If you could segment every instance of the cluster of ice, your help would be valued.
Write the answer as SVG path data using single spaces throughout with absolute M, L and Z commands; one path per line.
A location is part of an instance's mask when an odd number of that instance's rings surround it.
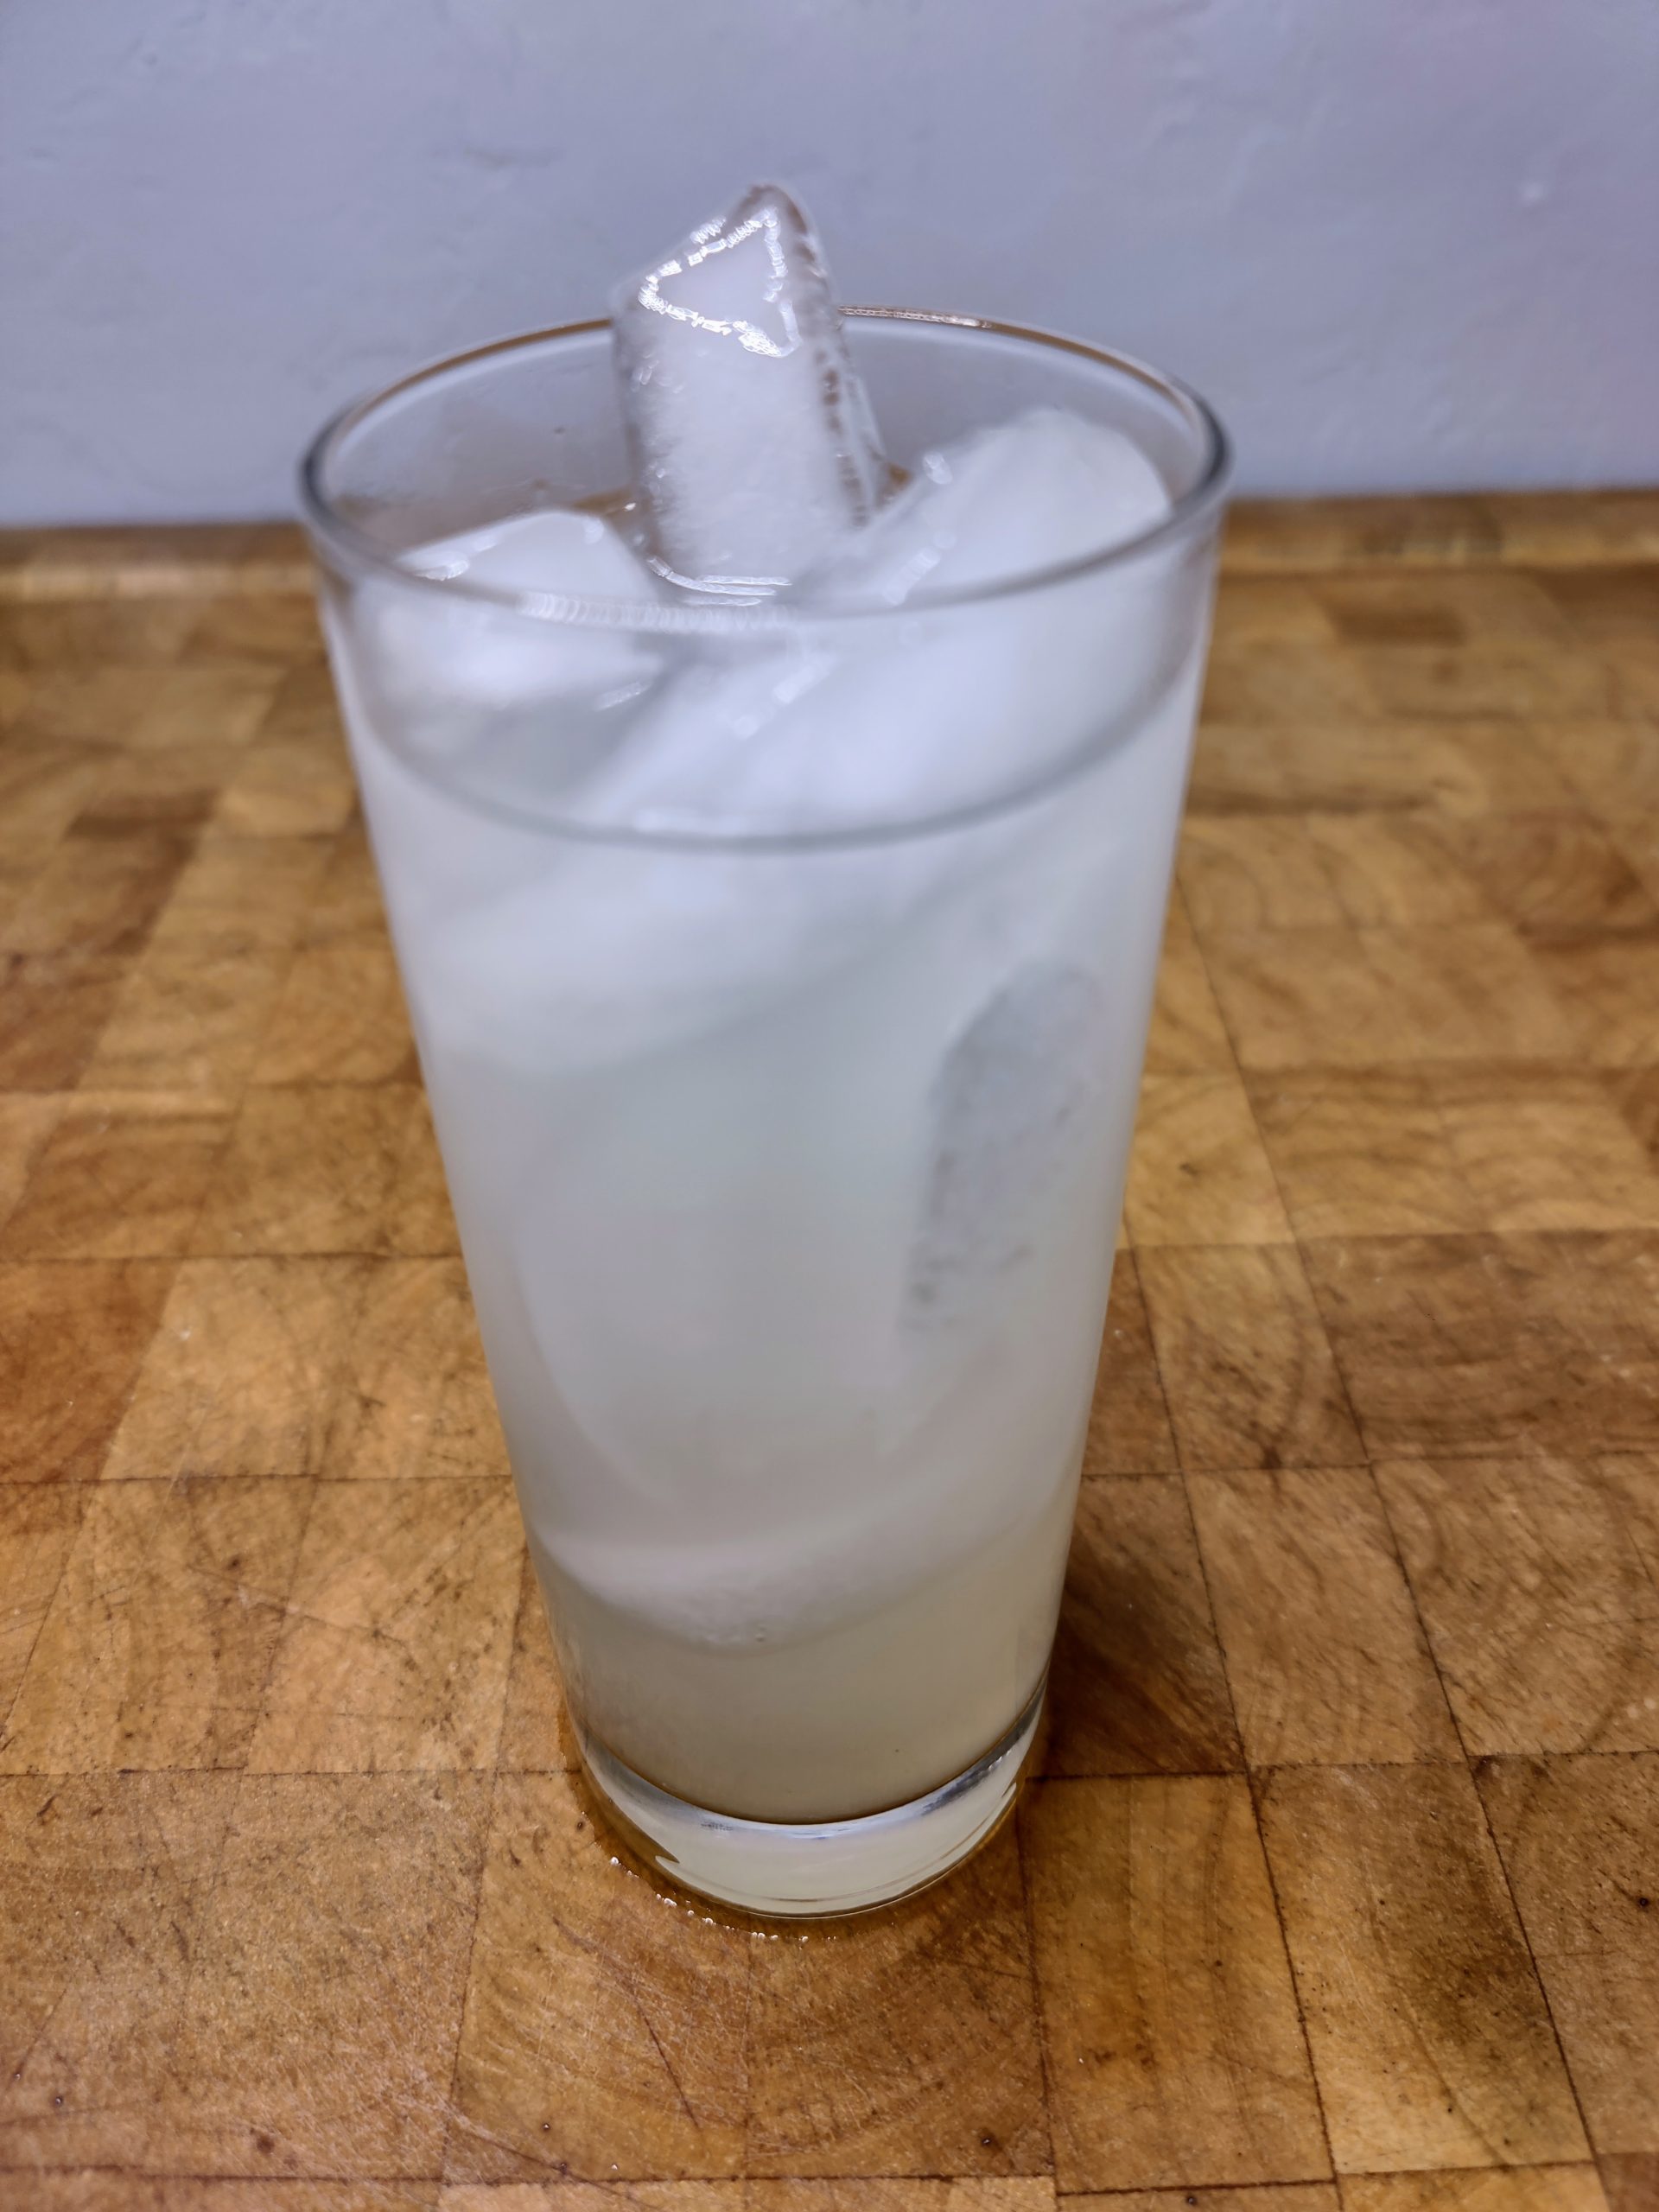
M 583 801 L 594 819 L 657 831 L 865 830 L 951 811 L 1020 781 L 1045 761 L 1065 762 L 1099 726 L 1108 700 L 1131 699 L 1160 677 L 1160 631 L 1130 590 L 1104 594 L 1093 577 L 975 611 L 924 607 L 903 623 L 858 617 L 969 593 L 1001 575 L 1065 565 L 1158 518 L 1168 503 L 1149 461 L 1120 433 L 1044 408 L 925 457 L 916 480 L 794 588 L 793 604 L 834 610 L 773 651 L 708 658 L 660 689 Z
M 580 784 L 613 750 L 620 730 L 659 673 L 658 659 L 636 629 L 582 620 L 596 606 L 640 605 L 666 588 L 605 518 L 569 510 L 549 510 L 516 516 L 420 547 L 404 557 L 404 566 L 446 588 L 420 592 L 374 580 L 362 585 L 357 621 L 375 642 L 364 666 L 378 693 L 376 721 L 397 733 L 405 749 L 508 788 L 525 781 L 550 794 Z M 513 594 L 513 607 L 493 595 Z
M 868 512 L 887 471 L 811 233 L 784 194 L 761 189 L 622 292 L 615 336 L 651 530 L 664 566 L 701 579 L 765 576 L 777 588 L 756 631 L 664 641 L 647 628 L 556 616 L 683 600 L 606 522 L 585 513 L 537 513 L 423 548 L 407 560 L 423 574 L 512 591 L 518 611 L 454 592 L 387 595 L 389 721 L 416 751 L 466 732 L 460 766 L 486 795 L 532 783 L 582 830 L 688 841 L 682 856 L 657 845 L 632 868 L 612 849 L 531 837 L 518 868 L 492 856 L 486 880 L 439 899 L 442 963 L 488 980 L 473 995 L 478 1027 L 543 1039 L 554 1058 L 611 1058 L 707 1026 L 847 957 L 963 864 L 946 840 L 911 840 L 840 861 L 709 854 L 707 841 L 856 835 L 973 810 L 1076 760 L 1114 716 L 1128 722 L 1169 683 L 1166 624 L 1155 618 L 1159 577 L 1102 579 L 1089 556 L 1155 524 L 1169 502 L 1154 467 L 1119 431 L 1052 408 L 1035 409 L 919 459 L 907 484 Z M 950 604 L 1001 578 L 1075 564 L 1073 579 L 979 606 Z M 456 873 L 448 853 L 431 867 L 434 896 Z

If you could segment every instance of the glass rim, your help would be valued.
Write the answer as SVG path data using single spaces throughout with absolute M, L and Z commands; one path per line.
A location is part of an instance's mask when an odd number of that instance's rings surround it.
M 853 305 L 839 310 L 848 319 L 984 333 L 1074 356 L 1147 386 L 1178 406 L 1196 434 L 1201 466 L 1193 482 L 1153 525 L 1090 553 L 953 590 L 914 593 L 899 607 L 860 605 L 833 600 L 670 602 L 517 592 L 461 578 L 435 577 L 412 568 L 341 512 L 326 486 L 327 470 L 343 441 L 392 400 L 468 365 L 530 348 L 609 331 L 610 318 L 600 317 L 519 333 L 427 361 L 402 377 L 348 403 L 322 425 L 301 458 L 297 480 L 304 518 L 322 547 L 402 585 L 495 607 L 527 619 L 584 626 L 686 635 L 749 636 L 794 632 L 811 625 L 900 621 L 932 612 L 1001 601 L 1135 563 L 1198 531 L 1219 508 L 1227 493 L 1233 460 L 1231 441 L 1214 410 L 1192 386 L 1131 356 L 1038 327 L 960 314 L 908 308 Z

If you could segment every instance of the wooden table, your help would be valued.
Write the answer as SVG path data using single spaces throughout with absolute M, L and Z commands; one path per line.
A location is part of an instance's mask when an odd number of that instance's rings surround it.
M 1266 508 L 1236 518 L 1057 1669 L 1052 1739 L 1018 1829 L 912 1907 L 826 1933 L 755 1933 L 657 1890 L 616 1859 L 572 1785 L 547 1637 L 536 1604 L 296 541 L 283 531 L 35 533 L 0 552 L 0 2205 L 270 2212 L 1045 2212 L 1059 2196 L 1106 2212 L 1588 2212 L 1659 2202 L 1659 497 Z

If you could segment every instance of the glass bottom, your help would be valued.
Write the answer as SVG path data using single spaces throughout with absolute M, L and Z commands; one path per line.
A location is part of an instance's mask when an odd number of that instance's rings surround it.
M 841 1821 L 806 1824 L 753 1821 L 715 1813 L 671 1795 L 640 1777 L 577 1724 L 575 1733 L 589 1782 L 645 1864 L 702 1896 L 757 1916 L 792 1919 L 838 1916 L 868 1910 L 912 1894 L 941 1878 L 988 1840 L 1012 1809 L 1036 1737 L 1046 1690 L 1046 1677 L 1009 1731 L 970 1767 L 923 1796 L 885 1811 Z

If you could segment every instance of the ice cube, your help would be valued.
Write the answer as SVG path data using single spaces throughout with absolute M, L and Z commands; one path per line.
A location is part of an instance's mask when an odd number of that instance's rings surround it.
M 797 639 L 762 651 L 749 639 L 722 647 L 657 686 L 563 805 L 589 828 L 737 838 L 874 828 L 981 805 L 1063 774 L 1071 763 L 1141 726 L 1190 660 L 1191 611 L 1158 567 L 1139 580 L 1111 569 L 961 611 L 911 612 L 901 597 L 897 620 L 804 621 Z M 447 912 L 433 953 L 458 979 L 446 997 L 458 1021 L 514 1038 L 529 1058 L 594 1061 L 647 1051 L 731 1022 L 859 957 L 923 902 L 991 866 L 1004 827 L 990 821 L 982 832 L 815 852 L 712 852 L 554 841 L 519 876 L 497 870 Z M 1136 494 L 1116 433 L 1045 410 L 987 433 L 932 464 L 923 486 L 876 518 L 835 569 L 841 597 L 857 588 L 888 605 L 925 556 L 935 589 L 1086 552 L 1159 512 L 1149 483 Z
M 660 588 L 609 523 L 600 516 L 573 509 L 555 508 L 514 515 L 459 535 L 423 545 L 403 556 L 403 564 L 420 575 L 446 581 L 464 580 L 521 595 L 632 601 L 660 597 Z
M 663 586 L 610 524 L 600 517 L 567 509 L 522 514 L 413 550 L 402 561 L 416 575 L 448 582 L 474 582 L 525 599 L 528 610 L 519 613 L 459 593 L 416 592 L 376 584 L 383 663 L 400 694 L 429 709 L 437 702 L 499 711 L 537 700 L 608 693 L 635 682 L 655 664 L 626 629 L 550 618 L 582 602 L 652 601 L 663 596 Z
M 866 395 L 850 361 L 816 238 L 793 200 L 775 186 L 756 186 L 728 213 L 699 227 L 668 257 L 620 289 L 613 303 L 614 343 L 635 459 L 637 486 L 652 518 L 657 556 L 669 575 L 706 589 L 766 591 L 799 575 L 873 512 L 887 479 Z
M 1123 432 L 1053 407 L 1041 407 L 923 456 L 908 486 L 863 531 L 841 546 L 801 582 L 802 597 L 899 607 L 917 594 L 969 591 L 1026 573 L 1081 560 L 1136 537 L 1168 514 L 1169 493 L 1148 456 Z
M 1170 500 L 1152 464 L 1122 433 L 1054 410 L 1042 408 L 926 458 L 913 485 L 841 546 L 793 594 L 804 614 L 799 635 L 772 652 L 713 656 L 664 686 L 582 797 L 582 810 L 602 822 L 658 830 L 791 831 L 889 824 L 895 817 L 950 812 L 1061 765 L 1109 722 L 1144 706 L 1166 685 L 1190 630 L 1184 602 L 1156 558 L 959 612 L 920 610 L 905 623 L 812 622 L 812 606 L 906 608 L 913 599 L 970 590 L 998 578 L 1077 561 L 1141 532 L 1166 514 Z

